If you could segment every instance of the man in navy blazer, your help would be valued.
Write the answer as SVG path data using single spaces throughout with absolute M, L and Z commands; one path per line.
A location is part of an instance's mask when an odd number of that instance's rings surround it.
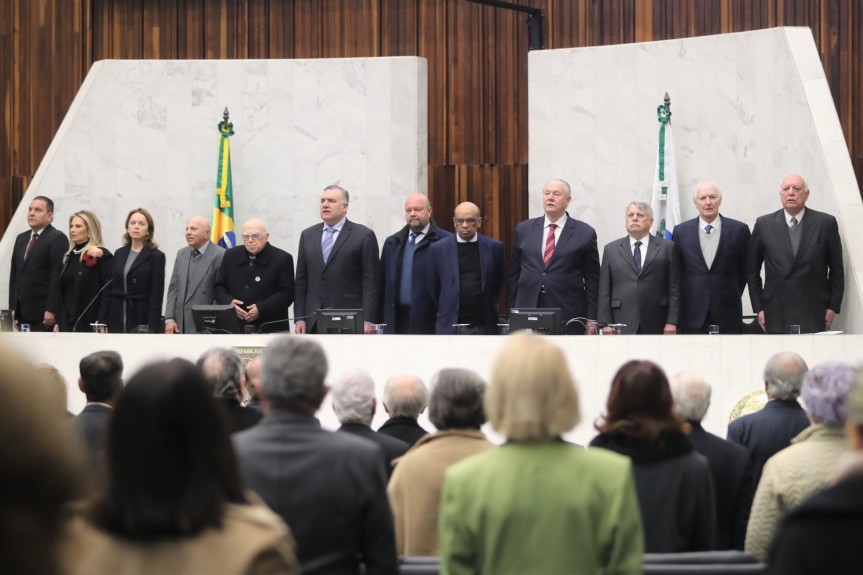
M 493 335 L 497 333 L 497 305 L 503 290 L 505 276 L 503 243 L 478 234 L 482 219 L 478 206 L 469 202 L 464 202 L 455 208 L 454 222 L 457 234 L 439 241 L 431 247 L 429 256 L 428 284 L 431 296 L 437 307 L 436 334 L 456 334 L 455 324 L 467 324 L 462 333 Z
M 526 220 L 516 226 L 510 270 L 508 301 L 509 308 L 561 308 L 563 322 L 575 318 L 583 318 L 592 320 L 596 319 L 600 268 L 596 232 L 592 227 L 569 216 L 566 210 L 571 200 L 571 188 L 567 182 L 553 178 L 543 188 L 543 202 L 545 216 Z M 593 322 L 574 322 L 566 326 L 565 334 L 595 333 L 596 328 Z
M 783 209 L 758 218 L 754 227 L 750 246 L 749 269 L 749 292 L 753 311 L 757 312 L 759 325 L 767 333 L 789 333 L 790 325 L 799 325 L 801 334 L 830 330 L 835 314 L 839 313 L 844 293 L 844 272 L 841 241 L 836 220 L 833 216 L 804 207 L 810 193 L 804 179 L 794 173 L 782 180 L 780 194 Z M 762 289 L 761 270 L 763 262 L 765 279 Z
M 384 332 L 388 334 L 435 334 L 436 309 L 427 289 L 427 274 L 429 247 L 441 239 L 452 236 L 450 232 L 440 229 L 431 218 L 432 208 L 427 195 L 416 193 L 408 197 L 405 203 L 406 227 L 385 239 L 381 256 L 381 311 L 385 325 Z
M 681 262 L 681 312 L 678 326 L 683 333 L 708 333 L 709 325 L 718 325 L 720 333 L 742 333 L 742 294 L 747 282 L 747 263 L 750 235 L 749 227 L 745 223 L 719 215 L 722 195 L 715 182 L 703 182 L 697 185 L 693 201 L 700 216 L 675 226 L 672 241 L 677 245 Z

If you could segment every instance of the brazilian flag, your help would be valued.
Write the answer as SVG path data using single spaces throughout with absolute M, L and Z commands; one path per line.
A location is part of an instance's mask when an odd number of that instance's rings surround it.
M 216 194 L 211 229 L 211 240 L 226 249 L 236 246 L 233 212 L 233 200 L 230 153 L 229 137 L 234 135 L 233 124 L 228 122 L 227 109 L 224 120 L 218 124 L 220 135 L 219 156 Z

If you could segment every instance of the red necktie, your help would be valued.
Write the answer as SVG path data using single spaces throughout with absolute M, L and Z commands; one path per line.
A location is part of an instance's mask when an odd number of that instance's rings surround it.
M 37 233 L 33 232 L 32 235 L 31 239 L 27 247 L 25 254 L 25 260 L 26 260 L 35 242 L 38 237 Z
M 554 223 L 549 224 L 549 232 L 546 240 L 543 260 L 545 266 L 547 266 L 553 254 L 555 245 L 555 230 L 558 226 Z

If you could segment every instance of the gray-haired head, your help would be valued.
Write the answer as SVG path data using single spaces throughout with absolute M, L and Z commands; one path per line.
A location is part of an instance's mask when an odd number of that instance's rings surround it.
M 700 192 L 713 190 L 717 194 L 719 198 L 722 198 L 722 193 L 715 181 L 704 181 L 697 184 L 693 193 L 693 199 L 697 200 Z
M 763 376 L 766 386 L 766 393 L 772 397 L 787 400 L 795 400 L 799 396 L 803 378 L 808 370 L 806 362 L 798 354 L 791 352 L 781 352 L 772 356 L 765 365 Z
M 674 401 L 675 410 L 687 421 L 701 423 L 709 407 L 712 389 L 710 385 L 700 376 L 691 372 L 680 372 L 671 378 L 670 386 Z
M 625 214 L 628 213 L 630 206 L 635 206 L 638 210 L 643 212 L 647 215 L 649 219 L 653 219 L 653 210 L 651 204 L 646 202 L 640 201 L 632 201 L 627 204 L 625 211 Z
M 858 427 L 863 434 L 863 367 L 857 367 L 855 381 L 850 392 L 846 406 L 846 421 L 851 423 Z
M 416 376 L 404 375 L 391 378 L 386 382 L 383 393 L 383 403 L 390 417 L 407 417 L 416 419 L 428 404 L 429 396 L 428 391 L 424 383 Z
M 237 400 L 241 393 L 241 382 L 244 378 L 244 370 L 241 358 L 233 349 L 222 347 L 213 347 L 204 352 L 197 361 L 196 365 L 202 372 L 207 382 L 211 387 L 213 395 L 218 398 L 228 400 Z
M 367 371 L 360 369 L 355 369 L 341 374 L 331 385 L 331 392 L 334 410 L 341 424 L 356 423 L 370 424 L 374 413 L 375 397 L 375 385 L 373 379 Z
M 344 203 L 349 203 L 349 192 L 344 188 L 340 186 L 336 185 L 330 185 L 326 187 L 325 186 L 324 191 L 334 190 L 338 190 L 341 192 L 343 199 Z
M 826 362 L 816 366 L 803 377 L 801 396 L 807 412 L 815 422 L 826 426 L 837 427 L 844 426 L 846 419 L 846 407 L 848 396 L 855 379 L 855 370 L 851 365 L 843 362 Z
M 429 405 L 429 419 L 438 430 L 455 429 L 479 429 L 486 420 L 483 405 L 486 383 L 479 375 L 469 369 L 460 369 L 450 368 L 441 370 L 435 374 L 431 385 L 432 389 Z
M 326 391 L 324 383 L 328 367 L 326 357 L 321 346 L 312 340 L 300 337 L 283 336 L 273 341 L 265 349 L 262 355 L 261 374 L 261 382 L 264 399 L 275 407 L 290 407 L 313 412 L 320 406 Z

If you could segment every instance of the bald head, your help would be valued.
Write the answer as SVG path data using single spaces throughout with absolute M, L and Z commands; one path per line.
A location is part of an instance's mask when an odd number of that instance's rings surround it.
M 266 245 L 269 237 L 265 223 L 259 219 L 249 219 L 244 223 L 242 237 L 245 247 L 250 254 L 255 255 L 259 253 Z
M 195 249 L 200 249 L 209 239 L 211 228 L 208 220 L 202 216 L 194 216 L 188 220 L 185 230 L 185 238 L 188 245 Z
M 670 385 L 674 400 L 675 410 L 685 419 L 690 422 L 701 422 L 705 415 L 709 406 L 711 397 L 711 386 L 700 376 L 692 372 L 685 371 L 677 374 L 671 378 Z
M 476 235 L 482 220 L 479 207 L 470 202 L 463 202 L 456 207 L 454 213 L 454 223 L 457 234 L 465 241 L 471 241 Z
M 383 401 L 385 409 L 391 417 L 408 417 L 416 419 L 427 406 L 429 397 L 428 391 L 425 385 L 417 376 L 403 375 L 391 378 L 385 385 L 383 393 Z

